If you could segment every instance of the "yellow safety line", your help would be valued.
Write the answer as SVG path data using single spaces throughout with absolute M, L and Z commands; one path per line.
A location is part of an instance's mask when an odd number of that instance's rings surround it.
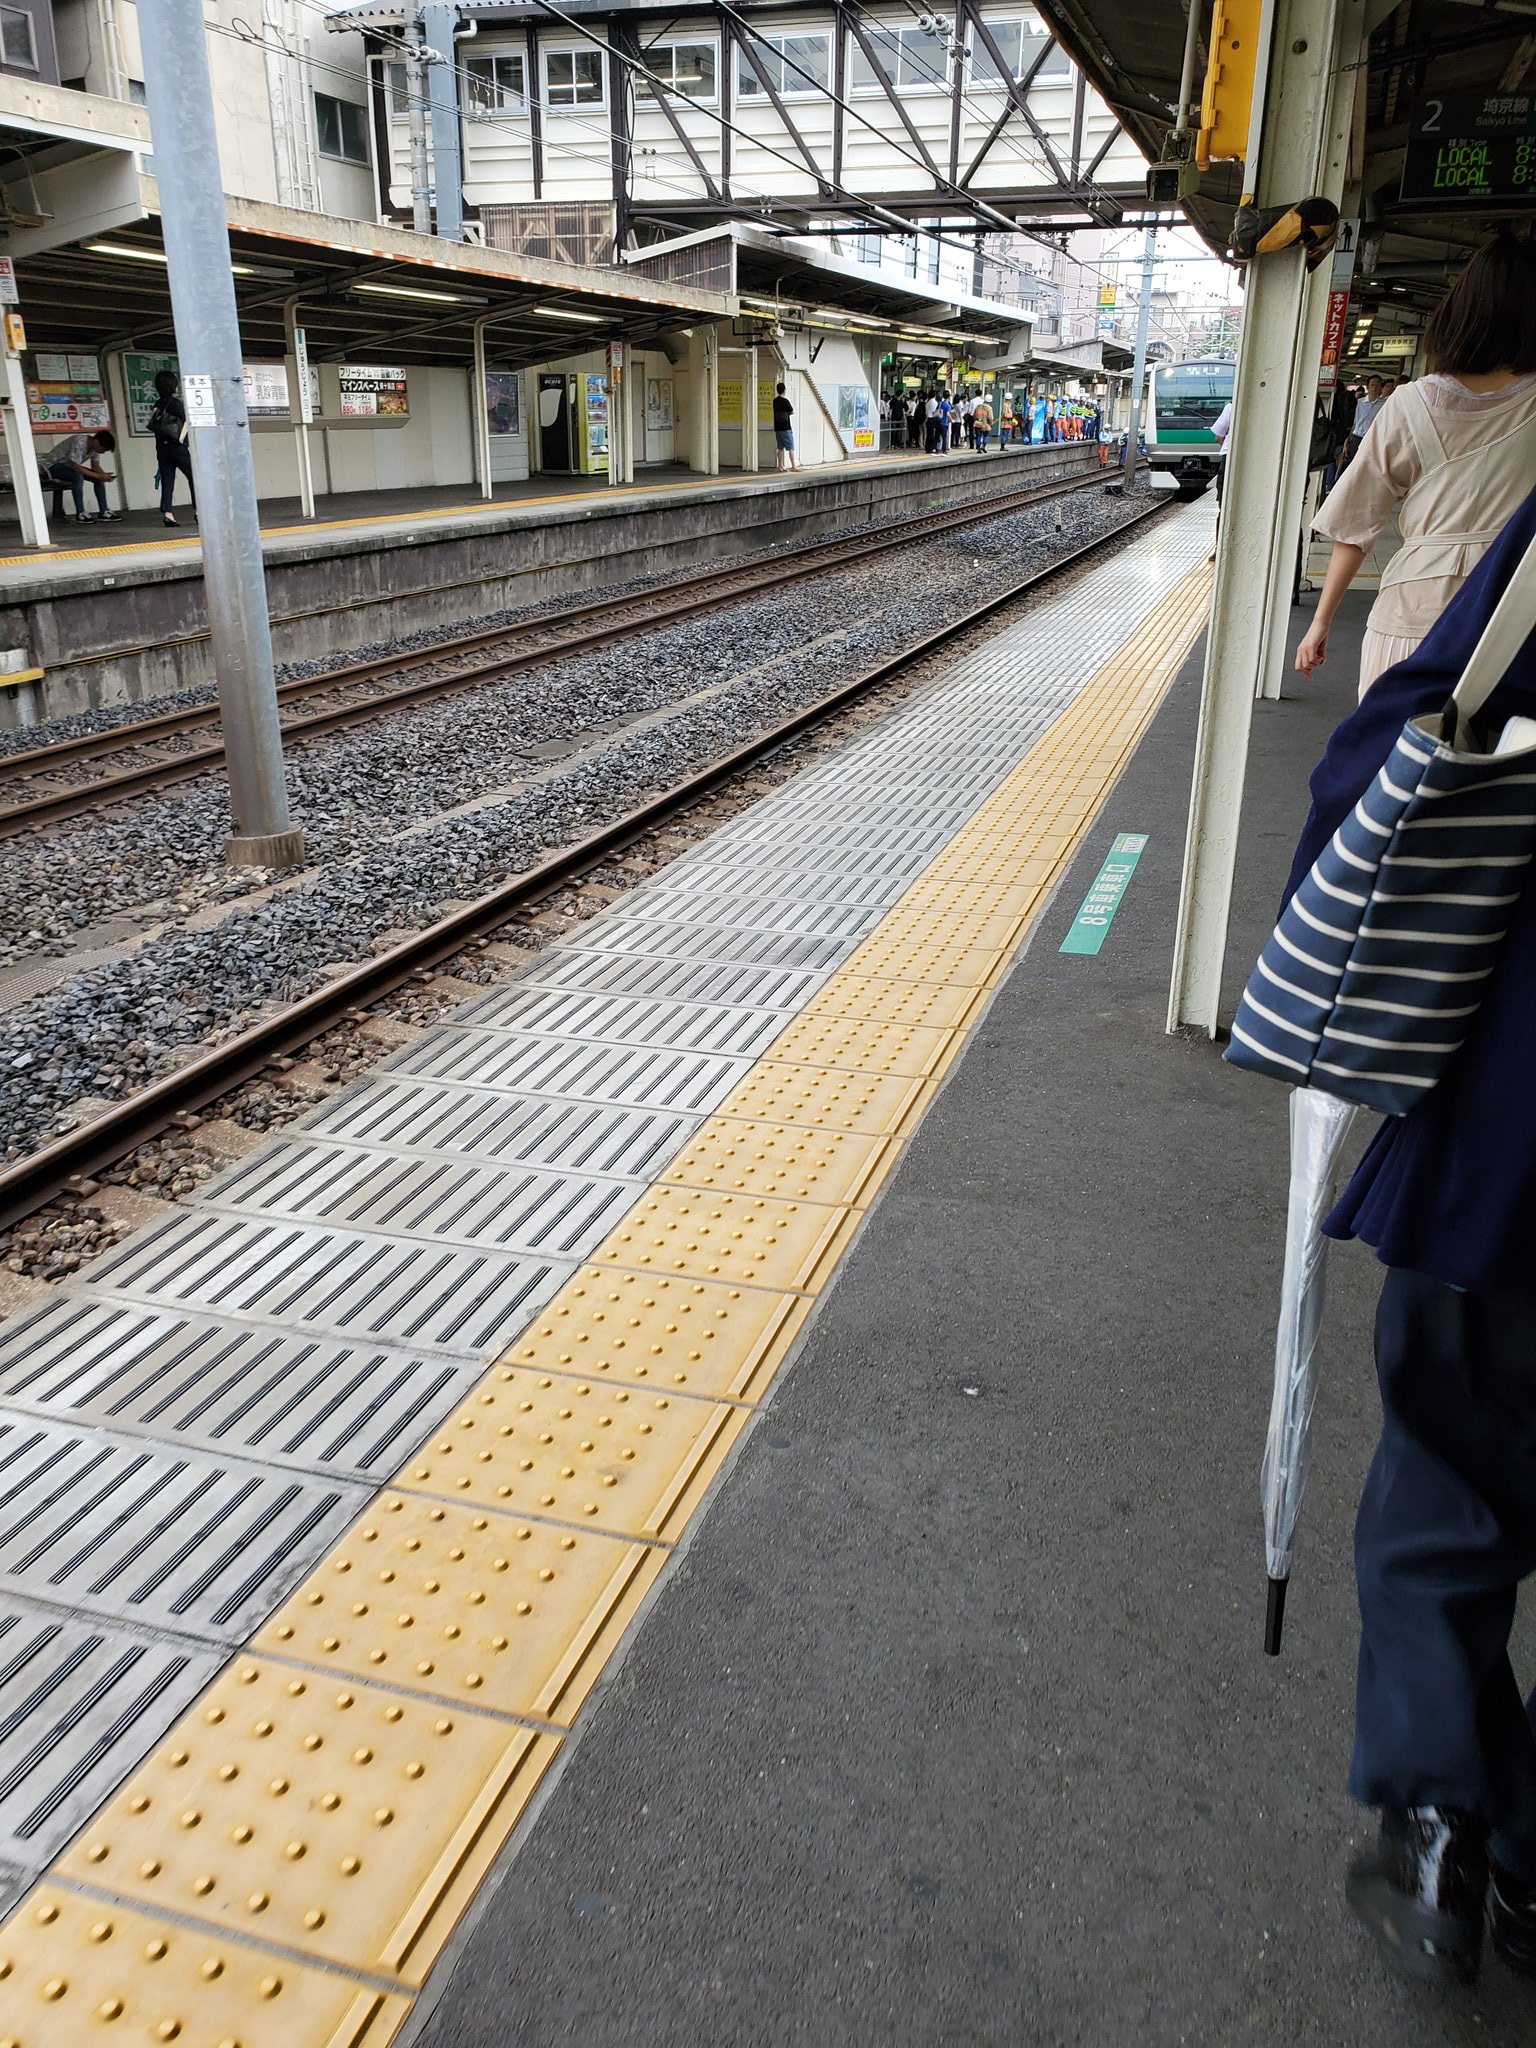
M 623 486 L 597 485 L 593 488 L 499 500 L 478 500 L 463 505 L 354 516 L 261 529 L 261 539 L 442 520 L 590 500 L 605 502 L 633 495 L 693 489 L 736 488 L 766 480 L 777 472 L 758 470 L 728 476 L 692 476 L 665 482 L 651 481 Z M 51 548 L 0 559 L 0 568 L 101 558 L 150 550 L 195 547 L 201 543 L 197 529 L 169 538 L 147 538 L 108 546 L 66 550 Z M 895 468 L 889 457 L 842 463 L 826 473 L 839 476 L 872 468 Z
M 771 1047 L 600 1247 L 69 1847 L 0 1929 L 0 2048 L 84 2048 L 89 2041 L 193 2039 L 259 2048 L 382 2048 L 401 2028 L 416 1993 L 795 1340 L 798 1331 L 1203 627 L 1211 572 L 1199 567 L 1159 603 Z

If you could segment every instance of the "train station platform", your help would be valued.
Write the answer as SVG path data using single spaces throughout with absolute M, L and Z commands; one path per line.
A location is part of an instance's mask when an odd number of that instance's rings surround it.
M 1283 1221 L 1285 1096 L 1161 1030 L 1207 597 L 1210 509 L 1170 509 L 1062 594 L 973 645 L 895 710 L 239 1163 L 0 1337 L 0 1713 L 10 1734 L 0 1842 L 13 1908 L 0 1930 L 0 2037 L 27 2048 L 123 2037 L 293 2048 L 881 2044 L 1492 2044 L 1530 2039 L 1514 1990 L 1492 1973 L 1463 2002 L 1423 2003 L 1385 1981 L 1342 1908 L 1351 1635 L 1347 1513 L 1372 1435 L 1368 1256 L 1339 1256 L 1315 1475 L 1285 1659 L 1263 1660 L 1257 1489 Z M 1233 958 L 1244 963 L 1267 930 L 1316 752 L 1353 690 L 1341 626 L 1328 678 L 1260 708 Z
M 669 468 L 617 487 L 602 478 L 542 477 L 500 487 L 489 502 L 462 488 L 353 493 L 320 501 L 314 521 L 282 501 L 264 504 L 262 542 L 278 663 L 339 660 L 360 644 L 461 624 L 465 617 L 659 573 L 675 573 L 680 548 L 693 561 L 805 539 L 847 526 L 963 503 L 1016 485 L 1098 474 L 1096 449 L 1060 442 L 981 455 L 961 449 L 942 457 L 886 453 L 793 473 L 759 471 L 707 476 Z M 15 652 L 17 672 L 42 671 L 20 705 L 0 686 L 0 723 L 22 723 L 212 683 L 198 535 L 191 525 L 169 533 L 154 515 L 131 514 L 120 522 L 58 529 L 59 546 L 46 552 L 0 546 L 0 645 Z

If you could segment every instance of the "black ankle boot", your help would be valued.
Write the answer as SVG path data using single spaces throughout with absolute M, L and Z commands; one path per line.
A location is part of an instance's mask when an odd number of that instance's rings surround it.
M 1512 1875 L 1493 1860 L 1490 1864 L 1489 1925 L 1493 1949 L 1508 1968 L 1523 1976 L 1536 1978 L 1536 1886 Z
M 1430 1983 L 1470 1982 L 1478 1967 L 1488 1880 L 1487 1832 L 1483 1823 L 1468 1815 L 1434 1807 L 1383 1810 L 1378 1842 L 1355 1859 L 1348 1874 L 1347 1894 L 1351 1907 L 1373 1935 L 1385 1959 L 1398 1972 Z M 1528 1924 L 1536 1932 L 1536 1917 Z

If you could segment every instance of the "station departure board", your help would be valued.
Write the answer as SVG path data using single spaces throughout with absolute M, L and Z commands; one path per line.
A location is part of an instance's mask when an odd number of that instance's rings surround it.
M 1400 200 L 1415 205 L 1459 204 L 1536 199 L 1536 95 L 1523 91 L 1510 93 L 1459 92 L 1422 100 L 1414 112 L 1402 177 Z

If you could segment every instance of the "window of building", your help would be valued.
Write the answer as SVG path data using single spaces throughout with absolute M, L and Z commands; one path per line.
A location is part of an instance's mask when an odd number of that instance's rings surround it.
M 391 118 L 403 120 L 408 117 L 410 109 L 408 71 L 404 62 L 373 58 L 370 62 L 375 82 L 383 86 L 388 96 L 388 107 Z
M 144 80 L 129 77 L 126 82 L 128 99 L 130 103 L 143 106 L 147 104 L 147 90 Z
M 546 103 L 553 108 L 601 106 L 605 103 L 604 52 L 594 49 L 580 49 L 572 51 L 545 51 L 543 60 Z
M 988 19 L 986 25 L 1014 80 L 1027 77 L 1045 52 L 1037 77 L 1039 82 L 1064 80 L 1072 68 L 1066 51 L 1052 41 L 1042 22 L 1034 18 L 997 21 Z M 973 30 L 970 50 L 972 83 L 980 87 L 999 86 L 1004 82 L 994 57 L 980 35 Z
M 882 237 L 878 232 L 861 231 L 857 237 L 856 248 L 857 258 L 861 263 L 878 266 L 882 263 Z
M 712 41 L 657 45 L 642 51 L 642 59 L 649 69 L 677 93 L 701 102 L 714 104 L 718 97 L 718 45 Z M 636 98 L 650 100 L 658 98 L 657 91 L 646 78 L 635 75 Z
M 525 112 L 527 104 L 525 58 L 520 52 L 471 58 L 466 65 L 465 112 L 472 118 L 507 112 L 518 114 Z
M 776 91 L 784 98 L 827 90 L 831 75 L 831 43 L 827 33 L 779 36 L 752 36 L 753 53 Z M 738 48 L 736 89 L 738 100 L 766 99 L 763 83 L 742 49 Z
M 23 10 L 7 6 L 0 6 L 0 59 L 5 65 L 36 71 L 37 59 L 33 24 L 30 14 Z
M 916 235 L 903 240 L 904 264 L 906 275 L 915 279 L 918 271 L 918 243 Z
M 367 165 L 369 161 L 367 116 L 364 106 L 317 92 L 315 96 L 318 144 L 320 155 L 349 163 Z
M 887 78 L 902 91 L 949 90 L 952 77 L 952 59 L 946 33 L 948 23 L 941 23 L 938 33 L 931 34 L 921 27 L 884 28 L 870 25 L 865 28 L 866 38 Z M 865 93 L 883 90 L 867 55 L 857 40 L 850 39 L 849 50 L 851 88 L 856 92 Z

